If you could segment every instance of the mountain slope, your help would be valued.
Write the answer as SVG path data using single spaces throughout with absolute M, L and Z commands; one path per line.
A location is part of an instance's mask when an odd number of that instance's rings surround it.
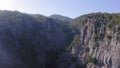
M 60 21 L 58 21 L 44 16 L 38 15 L 32 15 L 24 13 L 21 13 L 17 11 L 0 11 L 0 47 L 0 68 L 49 68 L 55 68 L 56 66 L 56 60 L 60 53 L 61 53 L 65 50 L 69 43 L 66 44 L 67 39 L 68 40 L 66 36 L 67 36 L 63 29 L 56 23 Z
M 120 52 L 119 54 L 120 48 L 120 15 L 118 14 L 99 13 L 98 13 L 92 13 L 94 14 L 89 14 L 81 16 L 75 19 L 74 20 L 71 25 L 76 28 L 79 29 L 80 33 L 75 39 L 73 42 L 74 44 L 71 45 L 69 49 L 71 51 L 67 53 L 62 55 L 61 58 L 69 56 L 69 57 L 63 60 L 61 59 L 59 60 L 59 64 L 62 64 L 57 68 L 120 68 Z M 64 61 L 65 60 L 67 61 Z M 61 62 L 63 63 L 60 63 Z
M 57 15 L 53 15 L 52 18 L 37 14 L 36 15 L 23 13 L 16 11 L 0 11 L 0 68 L 120 68 L 120 52 L 119 54 L 120 48 L 120 14 L 118 13 L 108 14 L 110 13 L 95 13 L 83 15 L 77 18 L 67 20 L 68 18 L 61 16 Z

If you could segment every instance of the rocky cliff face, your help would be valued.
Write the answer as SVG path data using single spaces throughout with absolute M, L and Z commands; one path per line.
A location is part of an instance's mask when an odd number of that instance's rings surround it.
M 70 50 L 70 52 L 66 53 L 66 55 L 67 56 L 63 55 L 60 57 L 65 57 L 69 56 L 69 58 L 64 59 L 68 62 L 65 62 L 66 65 L 63 64 L 63 66 L 67 66 L 62 68 L 120 68 L 120 36 L 120 15 L 118 14 L 117 14 L 95 13 L 96 14 L 91 14 L 80 16 L 82 17 L 77 18 L 73 21 L 72 25 L 76 26 L 80 32 L 80 33 L 77 40 L 76 44 L 74 44 Z M 60 60 L 59 62 L 63 61 L 64 60 Z M 73 60 L 75 61 L 72 61 Z

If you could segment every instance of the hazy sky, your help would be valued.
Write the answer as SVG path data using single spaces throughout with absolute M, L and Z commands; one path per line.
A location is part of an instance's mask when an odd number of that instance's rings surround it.
M 36 14 L 40 14 L 48 16 L 54 14 L 60 14 L 66 16 L 68 16 L 74 18 L 80 16 L 80 15 L 94 12 L 106 12 L 113 13 L 113 12 L 115 13 L 120 12 L 120 0 L 0 0 L 0 9 L 5 10 L 17 10 L 22 12 Z

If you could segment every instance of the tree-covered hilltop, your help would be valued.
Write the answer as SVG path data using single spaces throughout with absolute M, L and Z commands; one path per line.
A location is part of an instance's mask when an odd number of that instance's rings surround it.
M 93 20 L 94 23 L 94 21 L 97 22 L 97 21 L 100 22 L 104 22 L 109 25 L 106 26 L 109 26 L 113 24 L 110 22 L 119 23 L 120 23 L 120 14 L 118 13 L 111 13 L 113 14 L 108 13 L 104 13 L 98 12 L 100 13 L 94 13 L 83 15 L 79 17 L 74 19 L 72 23 L 70 25 L 78 28 L 78 29 L 82 26 L 86 24 L 89 20 Z
M 55 14 L 48 17 L 59 20 L 65 22 L 63 21 L 67 22 L 71 22 L 73 20 L 71 18 L 64 16 L 56 14 Z

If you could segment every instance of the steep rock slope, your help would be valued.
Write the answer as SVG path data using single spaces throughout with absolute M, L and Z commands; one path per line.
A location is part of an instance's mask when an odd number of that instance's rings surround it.
M 116 14 L 98 13 L 92 13 L 94 14 L 89 14 L 81 16 L 75 19 L 71 25 L 74 27 L 78 27 L 76 28 L 79 29 L 80 33 L 76 38 L 75 36 L 74 42 L 73 40 L 72 45 L 68 46 L 71 48 L 68 48 L 70 51 L 61 55 L 60 60 L 59 59 L 58 63 L 61 64 L 58 68 L 120 68 L 120 35 L 120 14 Z M 64 58 L 64 59 L 61 58 L 65 57 Z
M 56 62 L 57 56 L 69 45 L 66 45 L 66 41 L 67 39 L 66 35 L 64 31 L 64 30 L 56 23 L 60 21 L 58 21 L 44 16 L 38 15 L 27 14 L 18 12 L 19 11 L 0 11 L 0 68 L 55 68 L 56 66 Z

